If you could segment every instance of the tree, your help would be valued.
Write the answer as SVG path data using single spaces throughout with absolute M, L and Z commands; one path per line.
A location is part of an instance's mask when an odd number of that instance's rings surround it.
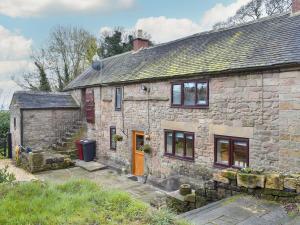
M 39 72 L 40 79 L 39 82 L 39 91 L 51 92 L 51 88 L 46 74 L 45 71 L 44 67 L 40 64 L 37 62 L 35 62 L 35 66 L 38 68 Z
M 245 5 L 240 8 L 233 17 L 231 17 L 224 22 L 220 22 L 214 25 L 213 29 L 216 29 L 230 27 L 240 24 L 256 20 L 261 18 L 265 16 L 270 16 L 286 12 L 290 10 L 291 10 L 292 0 L 252 0 L 252 1 Z
M 98 51 L 99 56 L 105 58 L 109 57 L 129 51 L 133 50 L 133 41 L 137 36 L 137 32 L 135 31 L 125 31 L 123 28 L 117 27 L 111 31 L 107 31 L 102 33 L 99 41 L 100 43 L 100 47 Z M 142 37 L 149 40 L 151 46 L 152 44 L 150 40 L 151 36 L 145 32 L 143 32 Z
M 30 73 L 24 74 L 23 81 L 17 83 L 24 87 L 33 90 L 57 90 L 61 91 L 68 83 L 80 74 L 91 64 L 93 56 L 97 53 L 97 39 L 87 31 L 81 28 L 75 27 L 69 27 L 57 26 L 50 32 L 49 39 L 46 46 L 32 53 L 32 59 L 36 69 Z
M 10 115 L 8 111 L 1 111 L 0 109 L 0 137 L 7 134 L 8 131 L 9 133 L 9 129 L 10 123 L 9 125 L 10 119 Z

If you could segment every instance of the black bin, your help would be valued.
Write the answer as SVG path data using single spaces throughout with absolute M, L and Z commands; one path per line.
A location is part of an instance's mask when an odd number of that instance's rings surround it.
M 84 161 L 89 162 L 89 161 L 93 161 L 94 157 L 95 157 L 96 147 L 96 141 L 92 140 L 85 140 L 81 141 L 81 143 L 83 147 L 83 157 Z

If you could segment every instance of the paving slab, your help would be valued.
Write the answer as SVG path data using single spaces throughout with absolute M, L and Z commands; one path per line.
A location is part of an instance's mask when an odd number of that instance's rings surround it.
M 75 160 L 75 166 L 80 167 L 90 172 L 96 171 L 99 170 L 107 169 L 107 166 L 95 161 L 86 162 L 82 160 Z
M 239 195 L 216 202 L 195 210 L 179 215 L 179 218 L 183 218 L 196 225 L 208 225 L 212 224 L 217 225 L 280 225 L 287 224 L 291 225 L 297 221 L 297 224 L 300 215 L 296 215 L 292 216 L 287 213 L 284 208 L 281 204 L 259 199 L 251 196 L 243 195 Z

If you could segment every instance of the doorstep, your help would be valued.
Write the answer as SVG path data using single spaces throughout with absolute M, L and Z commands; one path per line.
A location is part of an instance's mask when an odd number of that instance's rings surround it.
M 90 172 L 101 170 L 107 169 L 108 168 L 107 166 L 95 161 L 86 162 L 82 160 L 75 160 L 75 166 L 82 168 Z

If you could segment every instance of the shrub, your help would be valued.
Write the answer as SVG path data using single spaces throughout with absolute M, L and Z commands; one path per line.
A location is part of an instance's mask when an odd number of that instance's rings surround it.
M 10 120 L 9 112 L 7 111 L 0 111 L 0 136 L 2 136 L 9 132 Z
M 16 179 L 14 174 L 8 172 L 8 166 L 4 167 L 6 168 L 0 169 L 0 183 L 8 183 L 14 181 Z
M 150 154 L 152 149 L 150 145 L 148 144 L 146 144 L 144 145 L 139 148 L 139 151 L 143 151 L 145 153 Z
M 120 135 L 115 135 L 117 134 L 113 135 L 113 139 L 115 142 L 119 142 L 123 141 L 123 137 Z

